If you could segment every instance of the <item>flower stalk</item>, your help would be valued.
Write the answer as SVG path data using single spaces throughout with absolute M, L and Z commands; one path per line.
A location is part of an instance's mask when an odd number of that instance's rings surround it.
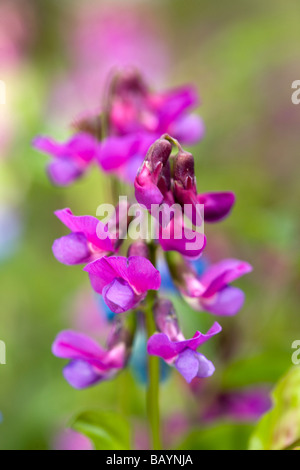
M 159 376 L 160 372 L 159 367 L 159 357 L 150 355 L 148 357 L 148 375 L 147 404 L 147 410 L 148 418 L 151 434 L 151 438 L 153 450 L 161 450 L 160 429 L 159 402 Z M 155 291 L 149 291 L 147 298 L 147 307 L 145 313 L 147 335 L 149 339 L 156 331 L 155 323 L 153 313 L 153 309 L 155 298 Z

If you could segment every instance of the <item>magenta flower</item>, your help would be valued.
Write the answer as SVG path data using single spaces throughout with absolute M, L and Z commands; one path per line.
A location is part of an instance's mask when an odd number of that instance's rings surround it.
M 64 368 L 63 374 L 66 380 L 75 388 L 80 389 L 88 387 L 97 383 L 111 378 L 126 365 L 129 355 L 129 349 L 132 339 L 127 333 L 127 329 L 123 331 L 123 335 L 120 335 L 118 328 L 111 336 L 107 349 L 103 349 L 98 343 L 88 336 L 84 334 L 69 330 L 63 331 L 57 336 L 52 346 L 52 353 L 58 357 L 70 360 L 69 364 Z
M 186 340 L 183 335 L 179 327 L 177 319 L 172 303 L 166 299 L 158 299 L 154 307 L 154 314 L 156 326 L 159 331 L 149 338 L 147 346 L 147 350 L 149 354 L 158 356 L 165 360 L 168 364 L 173 365 L 183 376 L 189 384 L 195 377 L 203 378 L 211 376 L 215 369 L 211 361 L 207 360 L 205 356 L 197 352 L 198 347 L 202 345 L 212 337 L 221 331 L 221 327 L 216 321 L 207 334 L 203 334 L 199 331 L 196 332 L 193 338 Z
M 163 333 L 155 333 L 148 341 L 147 350 L 149 354 L 158 356 L 164 359 L 168 364 L 172 364 L 182 375 L 189 384 L 195 377 L 202 378 L 211 376 L 215 370 L 214 365 L 203 355 L 197 352 L 198 348 L 212 337 L 221 331 L 221 327 L 216 321 L 206 335 L 197 330 L 193 338 L 185 340 L 181 335 L 179 337 L 171 338 Z
M 249 421 L 256 421 L 272 407 L 272 401 L 270 395 L 270 390 L 266 387 L 256 387 L 258 388 L 235 390 L 231 390 L 226 392 L 220 393 L 204 411 L 202 419 L 209 422 L 219 419 L 224 419 L 242 422 Z
M 74 216 L 69 208 L 54 212 L 55 214 L 71 231 L 71 233 L 54 241 L 52 249 L 57 260 L 64 264 L 69 265 L 88 263 L 111 252 L 112 253 L 116 251 L 118 239 L 116 238 L 116 234 L 110 233 L 105 225 L 95 217 L 89 216 Z M 98 237 L 103 233 L 103 237 Z
M 159 290 L 161 281 L 160 274 L 151 263 L 148 259 L 140 256 L 131 256 L 128 258 L 120 256 L 116 256 L 106 257 L 106 256 L 87 265 L 84 270 L 88 272 L 93 289 L 98 293 L 102 294 L 104 300 L 110 310 L 116 313 L 122 313 L 134 308 L 144 299 L 149 290 Z
M 202 121 L 199 117 L 188 114 L 191 107 L 198 105 L 198 97 L 193 87 L 185 87 L 162 93 L 152 93 L 137 72 L 126 72 L 116 76 L 112 81 L 110 91 L 110 105 L 107 111 L 108 119 L 108 135 L 103 141 L 98 161 L 104 171 L 116 173 L 129 181 L 133 181 L 137 171 L 145 156 L 148 149 L 152 143 L 164 133 L 171 133 L 176 137 L 180 137 L 182 141 L 191 144 L 199 140 L 204 135 L 204 127 Z
M 95 138 L 87 133 L 79 133 L 71 137 L 66 143 L 59 143 L 48 137 L 36 137 L 33 142 L 33 146 L 40 151 L 48 154 L 53 158 L 48 166 L 48 172 L 50 180 L 56 185 L 65 186 L 72 183 L 86 172 L 94 159 L 98 157 L 100 147 Z
M 236 314 L 241 308 L 244 302 L 245 296 L 242 290 L 238 288 L 230 286 L 230 283 L 242 276 L 252 271 L 251 265 L 243 261 L 232 259 L 227 259 L 208 267 L 202 275 L 198 276 L 192 268 L 185 265 L 185 268 L 181 268 L 180 273 L 181 279 L 177 278 L 178 287 L 187 300 L 195 310 L 203 310 L 217 315 L 226 316 L 231 316 Z

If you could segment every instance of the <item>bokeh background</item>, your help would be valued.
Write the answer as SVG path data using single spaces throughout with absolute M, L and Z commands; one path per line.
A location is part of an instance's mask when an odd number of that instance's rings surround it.
M 300 337 L 299 287 L 300 269 L 299 246 L 299 142 L 300 108 L 291 103 L 291 83 L 299 77 L 299 5 L 297 0 L 253 0 L 221 2 L 206 0 L 123 1 L 31 0 L 0 0 L 0 79 L 7 83 L 6 105 L 0 105 L 0 338 L 6 343 L 6 365 L 0 365 L 0 449 L 50 449 L 63 447 L 61 435 L 72 416 L 83 409 L 96 407 L 120 412 L 131 419 L 135 448 L 148 448 L 145 409 L 145 386 L 132 367 L 114 380 L 85 391 L 74 391 L 62 378 L 63 361 L 51 356 L 51 345 L 56 334 L 63 328 L 78 327 L 83 320 L 92 328 L 97 319 L 88 280 L 80 267 L 69 268 L 58 263 L 50 252 L 53 240 L 63 234 L 63 228 L 53 215 L 54 210 L 70 206 L 75 214 L 94 214 L 98 205 L 108 201 L 107 177 L 96 168 L 69 188 L 54 188 L 44 172 L 47 158 L 32 149 L 31 142 L 36 134 L 47 133 L 58 139 L 70 135 L 69 125 L 76 113 L 99 106 L 112 66 L 138 66 L 154 88 L 161 89 L 194 82 L 203 101 L 198 111 L 205 121 L 206 137 L 194 149 L 198 187 L 200 191 L 233 190 L 238 202 L 227 221 L 206 228 L 208 244 L 205 256 L 212 262 L 228 256 L 244 259 L 253 265 L 254 271 L 236 284 L 246 291 L 246 305 L 236 317 L 219 319 L 225 332 L 203 351 L 216 364 L 216 372 L 208 383 L 189 388 L 177 374 L 171 374 L 161 387 L 161 405 L 166 446 L 178 448 L 245 448 L 255 423 L 243 423 L 224 417 L 207 424 L 201 419 L 203 405 L 211 389 L 223 391 L 272 386 L 291 365 L 292 342 Z M 174 301 L 186 334 L 207 328 L 214 320 L 209 314 L 190 311 L 179 298 Z

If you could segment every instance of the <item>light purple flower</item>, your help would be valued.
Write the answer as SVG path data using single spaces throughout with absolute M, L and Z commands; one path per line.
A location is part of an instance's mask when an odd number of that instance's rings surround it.
M 140 256 L 131 256 L 128 258 L 120 256 L 116 256 L 106 257 L 106 256 L 87 265 L 84 270 L 88 272 L 93 289 L 102 295 L 105 302 L 111 310 L 116 313 L 121 313 L 134 308 L 144 299 L 149 290 L 158 290 L 161 282 L 160 274 L 151 263 L 149 260 Z
M 86 263 L 90 262 L 111 252 L 116 252 L 116 247 L 117 239 L 115 234 L 111 234 L 106 226 L 96 218 L 91 216 L 77 216 L 73 215 L 70 209 L 66 208 L 55 212 L 55 214 L 71 231 L 71 233 L 56 240 L 55 241 L 52 248 L 54 255 L 59 262 L 68 265 Z M 102 232 L 105 236 L 98 237 Z
M 48 166 L 48 173 L 51 180 L 55 185 L 65 186 L 72 183 L 86 172 L 93 160 L 98 157 L 100 146 L 96 139 L 92 136 L 86 133 L 79 133 L 71 137 L 66 143 L 59 143 L 48 137 L 41 136 L 34 138 L 33 145 L 36 149 L 53 157 Z
M 197 352 L 198 347 L 202 345 L 212 337 L 221 331 L 220 326 L 216 321 L 207 334 L 203 334 L 198 330 L 192 339 L 185 339 L 179 327 L 177 317 L 172 303 L 167 299 L 158 298 L 154 306 L 153 311 L 156 327 L 159 332 L 149 338 L 147 346 L 147 350 L 150 355 L 156 355 L 165 360 L 168 364 L 173 365 L 181 373 L 189 384 L 194 377 L 208 377 L 212 375 L 215 369 L 212 363 L 201 354 Z
M 198 276 L 190 266 L 186 266 L 179 271 L 181 279 L 177 278 L 177 283 L 180 290 L 195 310 L 203 310 L 217 315 L 226 316 L 231 316 L 236 314 L 241 308 L 244 302 L 245 295 L 241 289 L 232 286 L 229 284 L 242 276 L 252 271 L 251 265 L 243 261 L 235 259 L 227 259 L 209 266 L 202 275 Z
M 270 390 L 266 387 L 257 387 L 255 388 L 251 388 L 231 390 L 218 394 L 214 400 L 205 409 L 201 419 L 207 422 L 213 421 L 217 419 L 224 419 L 242 422 L 249 421 L 256 421 L 271 408 L 272 402 L 270 394 Z
M 103 349 L 99 344 L 87 335 L 71 330 L 66 330 L 58 334 L 52 346 L 52 353 L 58 357 L 70 360 L 69 364 L 64 368 L 63 373 L 65 378 L 74 388 L 81 389 L 94 385 L 97 383 L 111 378 L 126 365 L 129 355 L 129 344 L 133 339 L 125 335 L 121 336 L 117 330 L 117 334 L 113 333 L 107 349 Z
M 198 347 L 199 347 L 215 335 L 221 331 L 221 327 L 216 321 L 207 334 L 203 334 L 198 330 L 191 339 L 185 339 L 180 332 L 173 338 L 164 333 L 155 333 L 148 341 L 147 350 L 149 354 L 158 356 L 164 359 L 168 364 L 172 364 L 182 375 L 189 384 L 195 377 L 202 378 L 211 376 L 214 372 L 215 369 L 213 364 L 203 355 L 197 352 Z

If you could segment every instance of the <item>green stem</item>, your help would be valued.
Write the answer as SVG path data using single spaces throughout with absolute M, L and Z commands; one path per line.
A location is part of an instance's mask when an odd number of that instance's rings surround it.
M 153 450 L 161 450 L 160 431 L 159 404 L 159 357 L 148 355 L 148 378 L 147 401 L 147 411 L 149 424 L 150 426 Z M 150 291 L 147 298 L 147 308 L 145 314 L 147 334 L 148 338 L 154 334 L 156 330 L 153 314 L 153 306 L 155 298 L 155 291 Z

